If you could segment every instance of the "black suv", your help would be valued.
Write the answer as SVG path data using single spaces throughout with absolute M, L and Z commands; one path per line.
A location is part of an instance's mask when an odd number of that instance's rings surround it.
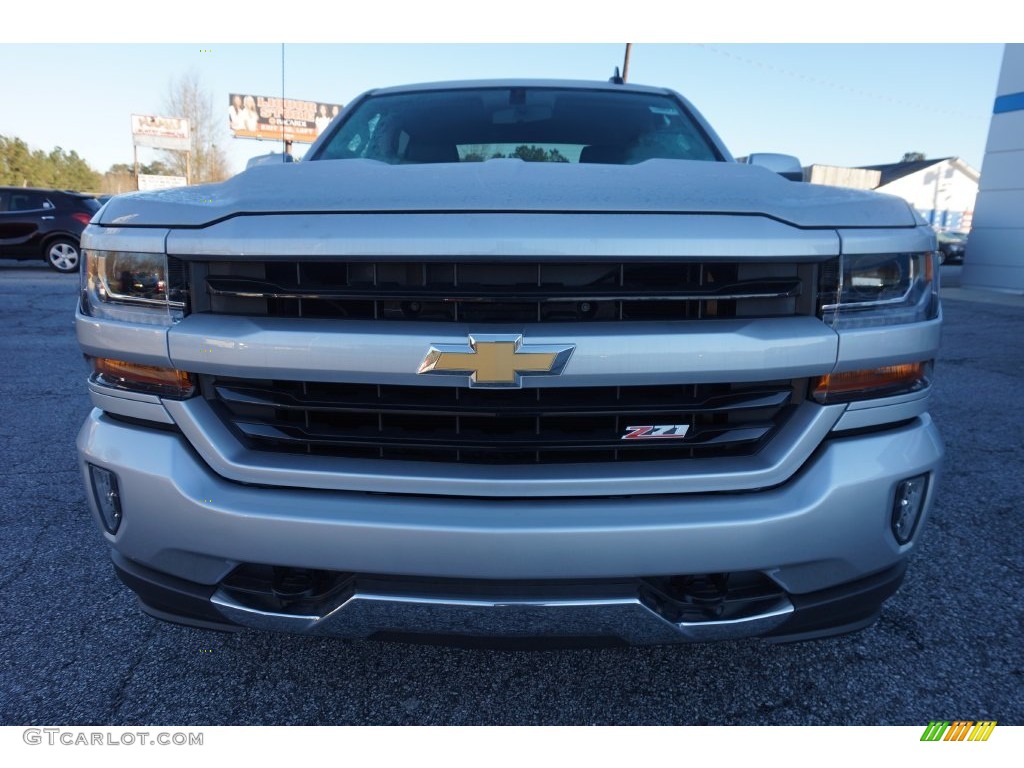
M 948 231 L 949 232 L 937 232 L 937 239 L 938 247 L 940 254 L 940 263 L 944 264 L 963 263 L 967 243 L 968 233 Z
M 0 187 L 0 258 L 25 259 L 42 258 L 55 270 L 66 273 L 77 272 L 80 260 L 80 235 L 101 204 L 92 196 L 73 192 L 44 189 L 13 187 Z

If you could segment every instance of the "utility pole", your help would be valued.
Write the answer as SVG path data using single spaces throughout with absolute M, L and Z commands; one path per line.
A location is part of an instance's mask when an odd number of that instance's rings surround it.
M 281 128 L 283 148 L 283 154 L 288 154 L 291 150 L 291 142 L 286 140 L 285 130 L 285 45 L 282 41 L 281 48 Z
M 627 82 L 631 49 L 631 43 L 627 43 L 625 50 L 624 62 L 622 74 L 622 80 L 624 83 Z

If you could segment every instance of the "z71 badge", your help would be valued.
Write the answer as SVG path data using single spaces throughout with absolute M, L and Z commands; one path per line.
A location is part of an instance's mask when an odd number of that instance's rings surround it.
M 627 432 L 620 439 L 627 440 L 668 439 L 680 439 L 685 437 L 689 427 L 685 425 L 658 425 L 630 426 L 626 428 Z

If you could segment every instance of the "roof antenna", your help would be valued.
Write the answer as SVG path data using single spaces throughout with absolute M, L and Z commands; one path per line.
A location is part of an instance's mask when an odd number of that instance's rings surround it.
M 623 67 L 621 74 L 618 66 L 616 66 L 613 76 L 608 81 L 615 84 L 624 84 L 628 76 L 630 56 L 632 44 L 627 42 L 626 46 Z

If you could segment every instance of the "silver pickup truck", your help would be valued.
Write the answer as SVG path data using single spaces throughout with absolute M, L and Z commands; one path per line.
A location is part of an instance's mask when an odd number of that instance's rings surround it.
M 86 229 L 77 336 L 93 370 L 87 385 L 94 405 L 77 442 L 89 503 L 120 576 L 154 617 L 211 629 L 253 628 L 357 638 L 592 638 L 641 644 L 757 637 L 778 641 L 821 637 L 867 627 L 897 588 L 933 499 L 944 448 L 926 409 L 941 323 L 934 235 L 906 202 L 887 195 L 806 185 L 751 162 L 738 163 L 692 105 L 671 90 L 611 83 L 486 80 L 379 89 L 360 96 L 325 130 L 302 162 L 258 165 L 222 184 L 114 197 Z

